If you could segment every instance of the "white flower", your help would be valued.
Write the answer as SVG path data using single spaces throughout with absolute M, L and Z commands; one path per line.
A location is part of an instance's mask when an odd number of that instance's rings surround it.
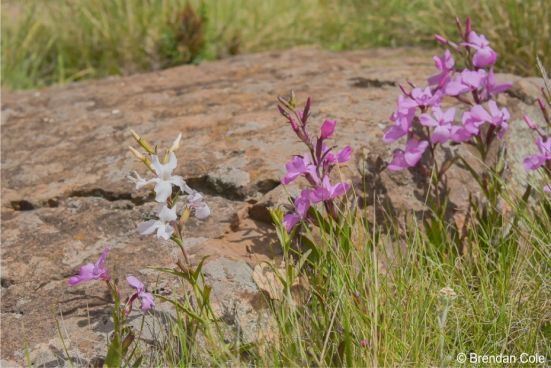
M 163 205 L 160 210 L 158 214 L 159 220 L 150 220 L 145 222 L 138 225 L 138 232 L 142 235 L 147 235 L 152 234 L 156 229 L 157 233 L 157 238 L 161 238 L 167 240 L 169 240 L 174 230 L 170 224 L 170 222 L 174 221 L 177 217 L 175 208 L 169 208 L 165 205 Z
M 147 180 L 143 179 L 134 171 L 135 177 L 129 176 L 129 179 L 136 183 L 136 189 L 139 189 L 151 183 L 155 183 L 154 190 L 156 194 L 155 200 L 160 203 L 165 203 L 172 193 L 172 185 L 178 186 L 181 190 L 181 191 L 189 194 L 193 193 L 192 189 L 188 187 L 184 180 L 181 176 L 172 175 L 173 170 L 176 168 L 177 162 L 176 156 L 173 152 L 169 152 L 169 161 L 165 164 L 161 164 L 157 155 L 151 155 L 151 164 L 158 177 Z
M 210 214 L 210 209 L 199 192 L 195 191 L 188 196 L 188 204 L 189 208 L 193 209 L 196 217 L 199 219 L 206 219 Z

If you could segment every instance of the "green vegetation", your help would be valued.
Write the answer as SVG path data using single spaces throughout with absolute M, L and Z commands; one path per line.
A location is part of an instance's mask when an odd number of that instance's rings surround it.
M 284 269 L 273 268 L 283 285 L 281 300 L 268 301 L 276 326 L 265 327 L 266 340 L 253 345 L 230 348 L 224 341 L 198 339 L 187 334 L 194 321 L 182 310 L 178 310 L 179 319 L 166 336 L 159 338 L 159 350 L 146 365 L 177 366 L 217 366 L 232 362 L 231 366 L 246 366 L 252 364 L 263 367 L 350 366 L 358 367 L 393 366 L 457 366 L 457 354 L 473 352 L 479 355 L 513 355 L 519 358 L 522 353 L 550 355 L 551 317 L 548 305 L 551 295 L 549 277 L 551 207 L 548 200 L 532 207 L 520 199 L 507 201 L 507 206 L 517 209 L 489 233 L 485 224 L 471 223 L 460 248 L 445 226 L 428 235 L 422 222 L 411 217 L 404 222 L 390 215 L 379 219 L 365 212 L 346 210 L 344 225 L 323 227 L 307 237 L 317 239 L 308 249 L 297 249 L 282 225 L 282 213 L 275 211 L 274 215 L 284 253 Z
M 551 59 L 551 4 L 545 0 L 491 0 L 480 2 L 461 0 L 389 0 L 385 1 L 367 0 L 332 1 L 314 0 L 297 1 L 285 0 L 219 0 L 215 1 L 153 0 L 142 1 L 110 0 L 83 1 L 79 0 L 60 0 L 52 1 L 30 0 L 19 2 L 6 0 L 2 4 L 2 85 L 11 88 L 29 88 L 84 79 L 158 69 L 179 64 L 217 58 L 232 54 L 284 48 L 300 45 L 317 45 L 334 50 L 383 46 L 434 46 L 433 33 L 452 34 L 455 27 L 453 16 L 471 16 L 476 29 L 483 29 L 499 56 L 498 69 L 524 75 L 536 75 L 536 54 L 547 63 Z

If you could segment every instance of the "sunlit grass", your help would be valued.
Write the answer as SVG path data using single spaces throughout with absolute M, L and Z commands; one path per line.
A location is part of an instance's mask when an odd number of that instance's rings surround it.
M 535 75 L 536 54 L 548 63 L 551 58 L 550 4 L 544 0 L 492 0 L 481 2 L 458 0 L 438 1 L 434 0 L 340 1 L 307 0 L 299 2 L 288 0 L 269 1 L 247 0 L 190 1 L 202 22 L 199 31 L 204 37 L 204 47 L 190 54 L 181 50 L 187 41 L 178 41 L 174 36 L 180 14 L 187 2 L 183 0 L 156 0 L 142 1 L 100 0 L 94 1 L 66 0 L 48 1 L 28 0 L 24 2 L 4 1 L 2 5 L 2 84 L 11 88 L 27 88 L 88 78 L 158 69 L 180 63 L 219 58 L 231 54 L 284 48 L 300 45 L 317 45 L 334 50 L 380 46 L 434 46 L 433 32 L 452 35 L 455 29 L 454 16 L 472 16 L 475 28 L 486 34 L 499 54 L 498 69 L 524 75 Z M 197 32 L 197 21 L 192 29 L 184 27 L 186 32 Z
M 456 358 L 459 353 L 486 355 L 504 354 L 518 357 L 524 353 L 550 356 L 548 342 L 551 337 L 549 303 L 551 292 L 549 277 L 549 263 L 551 247 L 551 203 L 544 201 L 527 206 L 521 204 L 522 200 L 511 196 L 508 202 L 516 208 L 505 223 L 514 225 L 497 228 L 489 239 L 475 222 L 470 228 L 461 255 L 447 232 L 440 235 L 445 241 L 436 243 L 427 238 L 420 220 L 411 217 L 404 222 L 389 218 L 396 226 L 382 226 L 383 219 L 377 219 L 365 212 L 343 214 L 345 220 L 339 231 L 315 231 L 313 249 L 303 257 L 307 248 L 298 251 L 281 225 L 281 213 L 275 212 L 278 233 L 284 252 L 286 271 L 277 271 L 284 284 L 283 299 L 268 302 L 270 307 L 268 312 L 275 321 L 268 334 L 271 338 L 222 357 L 217 352 L 221 349 L 194 341 L 168 339 L 161 341 L 161 351 L 151 357 L 156 365 L 178 366 L 220 364 L 231 361 L 233 366 L 290 367 L 327 366 L 389 367 L 396 366 L 457 366 Z M 185 336 L 186 324 L 181 318 L 173 327 L 172 336 Z M 442 292 L 442 288 L 451 288 L 456 296 L 448 299 Z M 302 288 L 295 288 L 298 279 Z

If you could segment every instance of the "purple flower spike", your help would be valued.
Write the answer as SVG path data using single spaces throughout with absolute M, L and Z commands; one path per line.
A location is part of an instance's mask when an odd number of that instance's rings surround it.
M 336 125 L 336 120 L 332 120 L 326 119 L 322 125 L 321 130 L 320 139 L 325 139 L 329 138 L 333 135 Z
M 137 291 L 130 298 L 131 302 L 138 298 L 140 299 L 142 312 L 146 313 L 155 307 L 154 299 L 152 294 L 145 291 L 144 284 L 140 280 L 130 274 L 127 278 L 127 283 Z
M 388 169 L 392 171 L 397 171 L 409 168 L 415 166 L 420 160 L 423 154 L 427 148 L 429 144 L 426 140 L 420 141 L 420 142 L 413 138 L 408 140 L 405 151 L 401 150 L 395 151 L 394 156 L 392 162 L 388 165 Z
M 74 286 L 84 282 L 95 280 L 101 280 L 108 281 L 110 277 L 107 271 L 108 270 L 104 268 L 104 264 L 110 249 L 109 247 L 106 247 L 95 264 L 91 264 L 91 263 L 81 266 L 79 274 L 70 278 L 68 282 L 70 286 Z

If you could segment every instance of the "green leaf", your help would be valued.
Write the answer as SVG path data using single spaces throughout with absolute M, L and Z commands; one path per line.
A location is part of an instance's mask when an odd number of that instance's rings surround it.
M 120 337 L 118 334 L 114 334 L 113 338 L 110 344 L 104 364 L 104 367 L 121 367 L 122 363 L 122 345 L 120 341 Z

